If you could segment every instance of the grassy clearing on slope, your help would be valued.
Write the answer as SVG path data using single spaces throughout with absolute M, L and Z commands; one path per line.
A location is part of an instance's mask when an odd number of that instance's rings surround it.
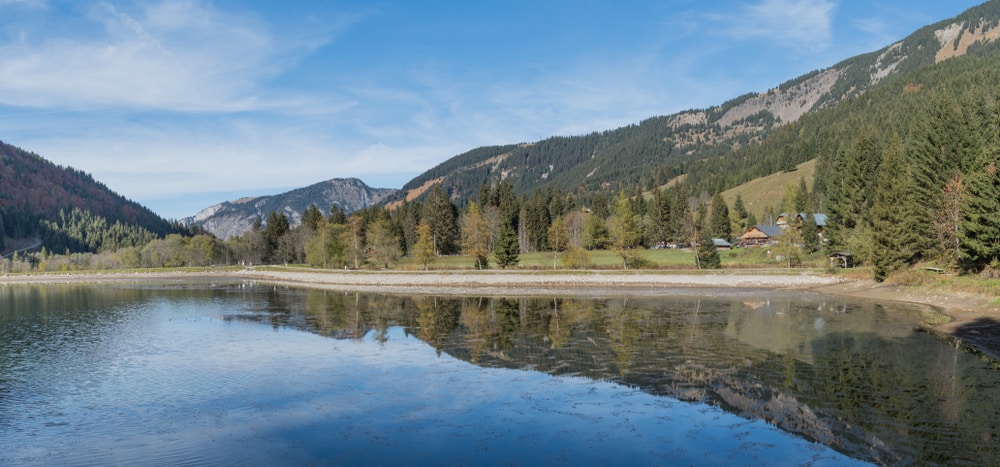
M 787 184 L 798 186 L 800 179 L 805 178 L 808 189 L 811 189 L 816 168 L 817 159 L 813 159 L 797 166 L 797 170 L 790 172 L 783 172 L 756 179 L 739 186 L 723 192 L 723 198 L 731 208 L 738 194 L 741 196 L 747 210 L 755 215 L 760 223 L 766 222 L 762 215 L 768 206 L 779 209 Z

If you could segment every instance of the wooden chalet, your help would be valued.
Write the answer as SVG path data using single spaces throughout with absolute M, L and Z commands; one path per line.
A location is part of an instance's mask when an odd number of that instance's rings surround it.
M 781 227 L 776 226 L 756 225 L 740 236 L 740 244 L 743 246 L 766 246 L 771 245 L 777 242 L 777 238 L 781 236 L 782 232 Z
M 801 228 L 807 213 L 798 213 L 792 218 L 791 214 L 785 213 L 778 214 L 775 224 L 783 229 L 786 229 L 792 226 L 801 231 Z M 820 213 L 814 213 L 813 216 L 817 226 L 817 230 L 821 241 L 825 241 L 825 228 L 827 223 L 828 217 L 826 214 Z M 791 219 L 792 223 L 788 223 Z

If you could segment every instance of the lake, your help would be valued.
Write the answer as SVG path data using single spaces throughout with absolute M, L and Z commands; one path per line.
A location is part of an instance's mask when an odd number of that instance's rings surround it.
M 933 314 L 928 308 L 786 291 L 681 288 L 577 297 L 452 297 L 385 295 L 293 288 L 250 282 L 163 282 L 87 285 L 0 285 L 0 465 L 298 465 L 302 464 L 515 465 L 561 464 L 696 465 L 1000 465 L 1000 373 L 996 364 L 918 330 Z

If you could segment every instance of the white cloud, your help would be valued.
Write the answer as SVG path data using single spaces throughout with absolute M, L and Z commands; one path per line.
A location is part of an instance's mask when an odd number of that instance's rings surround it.
M 777 41 L 790 48 L 821 49 L 828 47 L 833 35 L 833 14 L 838 4 L 829 0 L 764 0 L 759 3 L 746 6 L 733 14 L 727 15 L 724 24 L 728 29 L 724 33 L 738 39 L 769 39 Z
M 120 106 L 184 112 L 219 112 L 242 111 L 288 104 L 279 97 L 260 94 L 261 84 L 279 74 L 294 61 L 322 43 L 312 36 L 308 42 L 283 42 L 271 32 L 267 24 L 252 16 L 220 11 L 205 3 L 190 1 L 153 3 L 129 9 L 102 2 L 89 7 L 85 15 L 73 18 L 80 23 L 61 32 L 20 30 L 18 40 L 0 47 L 0 104 L 38 108 Z

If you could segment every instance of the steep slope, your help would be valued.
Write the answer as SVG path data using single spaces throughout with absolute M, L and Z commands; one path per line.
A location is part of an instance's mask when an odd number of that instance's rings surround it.
M 358 179 L 349 179 L 332 179 L 288 192 L 271 196 L 251 197 L 220 203 L 203 210 L 196 215 L 182 220 L 187 225 L 201 227 L 222 239 L 238 236 L 251 229 L 255 221 L 259 219 L 264 222 L 271 211 L 284 212 L 292 226 L 300 224 L 302 215 L 311 204 L 315 204 L 325 216 L 335 205 L 347 214 L 375 205 L 397 193 L 396 189 L 371 188 Z
M 528 144 L 482 147 L 454 157 L 410 181 L 397 198 L 415 198 L 431 183 L 440 183 L 460 205 L 477 194 L 482 184 L 506 179 L 521 194 L 538 187 L 556 185 L 582 196 L 604 189 L 632 191 L 660 185 L 688 171 L 691 163 L 728 155 L 734 150 L 757 144 L 770 136 L 775 129 L 787 126 L 816 111 L 831 108 L 846 100 L 863 94 L 891 77 L 920 70 L 949 58 L 970 54 L 993 54 L 998 49 L 996 39 L 1000 37 L 1000 0 L 994 0 L 969 10 L 958 17 L 920 29 L 905 39 L 878 51 L 848 59 L 830 68 L 809 73 L 765 92 L 744 95 L 714 107 L 651 118 L 634 125 L 587 135 L 551 138 Z M 807 159 L 789 161 L 774 171 L 790 167 Z
M 39 221 L 58 221 L 62 213 L 69 213 L 74 210 L 88 212 L 106 219 L 109 225 L 116 223 L 139 227 L 159 235 L 163 235 L 172 231 L 170 223 L 143 206 L 121 196 L 95 180 L 88 174 L 72 168 L 58 166 L 38 155 L 0 141 L 0 217 L 3 221 L 0 225 L 0 240 L 4 235 L 14 238 L 37 237 L 41 235 Z

